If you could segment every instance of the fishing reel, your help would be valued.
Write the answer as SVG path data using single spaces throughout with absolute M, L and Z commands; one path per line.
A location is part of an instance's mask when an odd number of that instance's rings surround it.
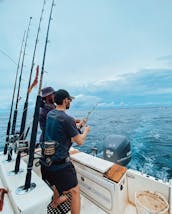
M 8 150 L 12 150 L 16 151 L 16 143 L 19 137 L 19 135 L 17 134 L 11 134 L 13 135 L 9 135 L 8 138 Z
M 26 140 L 20 140 L 16 141 L 16 150 L 18 151 L 27 153 L 29 149 L 29 142 Z
M 19 136 L 19 134 L 17 133 L 15 134 L 13 134 L 9 135 L 9 143 L 13 143 L 13 144 L 18 140 Z

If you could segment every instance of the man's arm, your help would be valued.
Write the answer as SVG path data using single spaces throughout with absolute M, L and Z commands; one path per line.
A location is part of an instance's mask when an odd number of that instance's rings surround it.
M 88 126 L 87 125 L 84 129 L 83 133 L 81 134 L 75 135 L 77 136 L 72 137 L 72 142 L 74 142 L 78 144 L 78 145 L 82 145 L 84 142 L 89 131 L 90 131 L 90 127 Z

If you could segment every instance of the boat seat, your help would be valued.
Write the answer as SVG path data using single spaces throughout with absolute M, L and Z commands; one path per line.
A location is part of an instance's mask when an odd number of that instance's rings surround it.
M 95 156 L 90 155 L 82 152 L 79 152 L 75 153 L 70 155 L 70 156 L 72 160 L 81 164 L 82 165 L 86 166 L 99 172 L 104 174 L 105 173 L 112 167 L 114 163 L 107 161 L 103 159 L 99 158 Z
M 105 173 L 105 177 L 106 177 L 111 180 L 117 183 L 118 183 L 126 172 L 127 170 L 127 168 L 123 166 L 116 164 L 115 164 Z

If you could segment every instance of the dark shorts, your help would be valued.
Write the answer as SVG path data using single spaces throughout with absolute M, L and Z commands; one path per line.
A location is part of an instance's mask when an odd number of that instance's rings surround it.
M 66 167 L 57 171 L 50 171 L 44 168 L 43 171 L 44 171 L 43 175 L 43 179 L 47 181 L 51 186 L 55 185 L 60 195 L 65 191 L 67 191 L 72 188 L 76 186 L 77 186 L 78 182 L 76 172 L 74 167 L 72 163 L 70 161 Z
M 46 180 L 47 168 L 45 166 L 41 165 L 41 169 L 40 167 L 41 171 L 42 178 L 45 182 Z

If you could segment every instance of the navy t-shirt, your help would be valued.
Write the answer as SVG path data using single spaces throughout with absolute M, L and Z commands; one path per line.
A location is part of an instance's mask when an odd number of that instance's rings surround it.
M 65 111 L 62 111 L 54 109 L 49 112 L 47 116 L 46 124 L 45 137 L 45 141 L 56 141 L 57 143 L 56 153 L 52 156 L 52 160 L 55 161 L 61 160 L 69 156 L 69 150 L 72 144 L 71 139 L 73 137 L 79 134 L 79 132 L 76 126 L 75 120 L 64 112 Z M 63 166 L 57 165 L 51 165 L 49 168 L 49 170 L 55 170 L 62 167 Z

